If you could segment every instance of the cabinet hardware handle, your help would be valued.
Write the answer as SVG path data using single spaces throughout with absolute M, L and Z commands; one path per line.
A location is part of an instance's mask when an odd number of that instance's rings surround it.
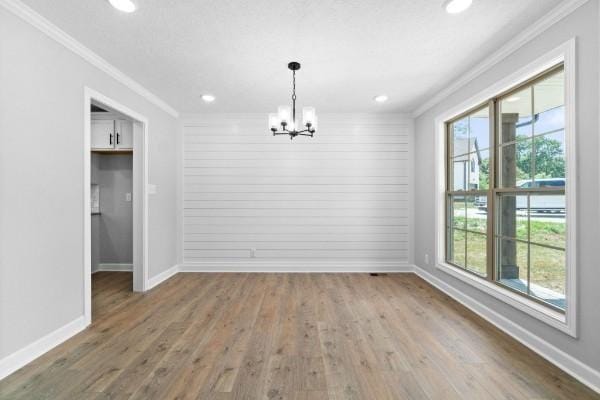
M 113 143 L 113 134 L 111 134 L 113 133 L 109 134 L 109 144 L 112 145 Z
M 120 135 L 117 131 L 116 136 L 116 144 L 120 144 Z

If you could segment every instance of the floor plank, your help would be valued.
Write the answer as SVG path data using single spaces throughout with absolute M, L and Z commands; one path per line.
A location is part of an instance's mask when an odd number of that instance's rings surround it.
M 131 292 L 132 278 L 129 272 L 100 272 L 93 275 L 93 324 L 84 331 L 0 382 L 0 399 L 287 399 L 299 400 L 362 399 L 600 399 L 600 396 L 414 275 L 398 274 L 371 276 L 364 274 L 179 274 L 144 295 Z

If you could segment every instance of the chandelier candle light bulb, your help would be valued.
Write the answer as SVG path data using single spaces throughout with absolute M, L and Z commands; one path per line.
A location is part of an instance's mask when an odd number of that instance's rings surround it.
M 303 115 L 303 125 L 309 127 L 314 123 L 316 113 L 314 107 L 303 107 L 302 111 Z
M 276 113 L 270 113 L 269 116 L 269 129 L 273 129 L 277 130 L 279 126 L 281 123 L 281 121 L 278 114 Z
M 302 112 L 302 125 L 300 125 L 296 112 L 296 71 L 300 69 L 300 63 L 296 62 L 290 62 L 287 67 L 292 71 L 293 77 L 292 106 L 279 106 L 277 115 L 272 113 L 268 115 L 269 127 L 274 136 L 279 135 L 289 135 L 291 140 L 297 136 L 308 136 L 312 137 L 316 131 L 317 121 L 316 111 L 314 107 L 303 107 Z
M 291 107 L 289 106 L 279 106 L 278 111 L 278 113 L 279 119 L 282 125 L 290 123 L 291 119 Z

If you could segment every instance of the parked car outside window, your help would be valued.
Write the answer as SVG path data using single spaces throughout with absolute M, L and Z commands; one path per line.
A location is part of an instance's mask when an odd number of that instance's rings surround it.
M 565 196 L 561 195 L 537 195 L 530 198 L 530 207 L 532 211 L 544 213 L 554 212 L 561 213 L 565 213 Z M 530 180 L 519 181 L 516 187 L 523 188 L 531 188 L 550 187 L 561 188 L 565 187 L 566 178 L 547 178 L 543 179 L 538 179 L 534 181 Z M 487 211 L 487 196 L 477 196 L 475 200 L 475 206 L 482 211 Z M 527 209 L 527 199 L 523 196 L 519 196 L 516 206 L 518 210 Z

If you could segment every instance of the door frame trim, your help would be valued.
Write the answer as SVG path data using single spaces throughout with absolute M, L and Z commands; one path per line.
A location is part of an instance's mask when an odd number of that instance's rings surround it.
M 87 326 L 92 322 L 91 263 L 91 195 L 90 191 L 91 177 L 91 107 L 92 101 L 102 104 L 134 120 L 133 185 L 133 216 L 134 220 L 133 239 L 133 291 L 143 292 L 149 289 L 148 276 L 148 166 L 148 119 L 143 115 L 89 87 L 84 87 L 84 105 L 83 176 L 83 264 L 84 268 L 83 275 L 84 317 Z M 134 127 L 141 125 L 141 132 Z M 136 228 L 141 221 L 141 230 Z M 141 172 L 137 166 L 141 165 Z

